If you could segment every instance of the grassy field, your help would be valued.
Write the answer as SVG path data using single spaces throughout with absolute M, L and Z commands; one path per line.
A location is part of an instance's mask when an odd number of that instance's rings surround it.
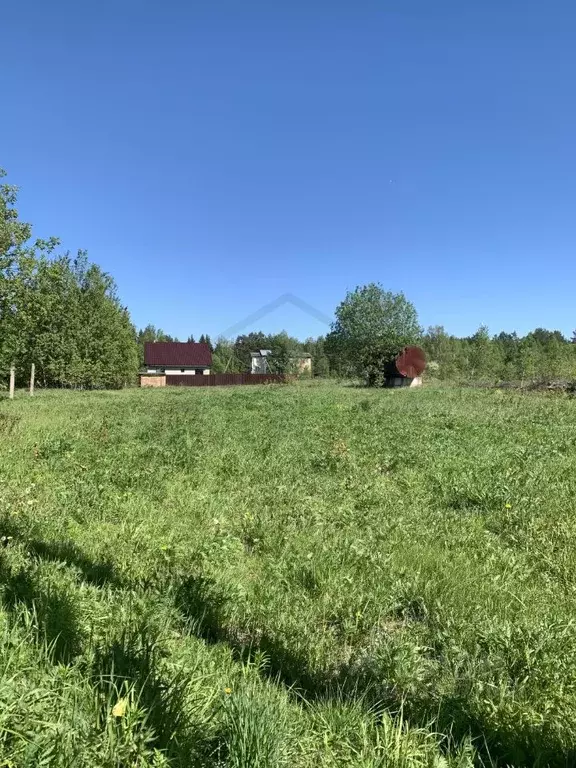
M 312 383 L 300 385 L 85 393 L 55 392 L 0 402 L 0 588 L 0 767 L 224 766 L 248 768 L 361 766 L 568 765 L 576 765 L 576 402 L 565 397 L 450 389 L 381 391 Z

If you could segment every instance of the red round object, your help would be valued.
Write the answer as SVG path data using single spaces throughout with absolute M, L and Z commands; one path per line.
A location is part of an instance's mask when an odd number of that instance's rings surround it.
M 423 349 L 416 346 L 409 346 L 404 348 L 402 352 L 396 357 L 395 364 L 396 368 L 401 375 L 408 378 L 415 378 L 419 376 L 424 372 L 426 365 L 426 357 Z

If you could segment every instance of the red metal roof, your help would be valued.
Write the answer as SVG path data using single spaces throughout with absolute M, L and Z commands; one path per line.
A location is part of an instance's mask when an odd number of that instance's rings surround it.
M 146 365 L 154 366 L 201 367 L 210 367 L 212 363 L 212 354 L 209 346 L 205 343 L 177 342 L 146 342 L 144 346 L 144 361 Z

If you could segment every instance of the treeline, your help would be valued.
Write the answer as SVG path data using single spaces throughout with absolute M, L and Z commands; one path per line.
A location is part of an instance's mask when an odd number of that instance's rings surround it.
M 430 327 L 421 339 L 428 358 L 428 374 L 444 380 L 489 382 L 502 381 L 548 381 L 556 379 L 572 380 L 576 378 L 576 336 L 569 340 L 558 330 L 551 331 L 539 328 L 523 336 L 505 332 L 491 336 L 485 326 L 480 327 L 473 336 L 462 338 L 447 334 L 442 326 Z
M 448 334 L 442 326 L 435 326 L 409 339 L 411 343 L 420 344 L 425 350 L 428 362 L 426 376 L 447 381 L 483 383 L 564 380 L 576 380 L 576 342 L 564 337 L 561 332 L 538 328 L 524 336 L 503 332 L 497 335 L 490 335 L 486 327 L 482 327 L 472 336 L 463 338 Z M 289 373 L 294 371 L 294 357 L 306 353 L 311 354 L 313 375 L 317 377 L 364 376 L 331 337 L 310 338 L 300 341 L 284 332 L 277 334 L 254 332 L 231 340 L 219 339 L 213 349 L 213 372 L 241 372 L 250 370 L 250 352 L 260 349 L 272 349 L 272 356 L 269 361 L 272 370 Z M 369 344 L 369 352 L 373 359 L 377 344 Z M 391 343 L 400 349 L 405 339 Z M 377 365 L 382 368 L 382 361 L 377 356 Z
M 47 387 L 115 388 L 136 383 L 138 370 L 143 364 L 144 344 L 148 341 L 178 341 L 151 324 L 136 332 L 126 308 L 121 305 L 113 278 L 89 261 L 85 252 L 58 254 L 59 240 L 33 240 L 31 226 L 21 221 L 16 210 L 17 188 L 0 183 L 0 385 L 6 381 L 11 364 L 15 364 L 19 383 L 24 383 L 34 362 L 38 384 Z M 207 343 L 213 351 L 213 372 L 249 372 L 253 350 L 270 349 L 269 369 L 283 374 L 298 371 L 297 358 L 304 353 L 311 354 L 314 376 L 356 376 L 371 384 L 381 383 L 385 364 L 406 344 L 419 343 L 427 350 L 428 374 L 444 380 L 484 382 L 565 379 L 576 379 L 576 344 L 558 332 L 539 328 L 523 337 L 511 332 L 490 336 L 486 326 L 464 339 L 446 333 L 440 325 L 421 331 L 415 308 L 403 294 L 393 294 L 374 283 L 351 290 L 335 310 L 335 321 L 327 336 L 300 341 L 287 333 L 269 334 L 260 331 L 238 336 L 235 340 L 219 339 L 214 344 L 207 334 L 185 339 Z
M 375 373 L 384 371 L 385 363 L 407 344 L 420 344 L 425 350 L 428 362 L 427 376 L 455 382 L 539 381 L 557 379 L 576 379 L 576 331 L 572 339 L 568 339 L 558 330 L 551 331 L 539 328 L 524 336 L 504 332 L 492 336 L 484 325 L 470 337 L 458 337 L 447 333 L 442 326 L 433 326 L 424 331 L 419 327 L 415 310 L 402 294 L 390 294 L 374 283 L 352 291 L 336 310 L 336 320 L 328 335 L 301 341 L 285 332 L 270 334 L 260 331 L 237 336 L 235 340 L 218 339 L 214 345 L 208 336 L 203 334 L 196 339 L 208 343 L 213 352 L 213 371 L 217 373 L 250 371 L 251 352 L 266 348 L 273 352 L 268 362 L 272 371 L 291 374 L 297 367 L 294 363 L 295 358 L 306 353 L 311 355 L 313 375 L 317 377 L 359 377 L 377 384 Z M 144 341 L 179 341 L 152 326 L 139 331 L 138 339 L 142 361 Z M 194 336 L 189 336 L 187 341 L 195 341 Z
M 20 221 L 16 208 L 17 188 L 3 183 L 0 187 L 0 381 L 5 379 L 11 364 L 15 364 L 19 383 L 27 379 L 32 361 L 36 366 L 37 382 L 43 386 L 62 386 L 92 388 L 119 387 L 135 381 L 138 365 L 138 359 L 135 332 L 127 310 L 120 303 L 113 279 L 96 265 L 89 262 L 86 253 L 81 251 L 74 257 L 56 252 L 60 242 L 56 239 L 32 241 L 30 224 Z
M 535 381 L 548 381 L 556 379 L 575 380 L 576 375 L 576 336 L 570 341 L 560 332 L 539 328 L 521 338 L 515 333 L 502 333 L 492 337 L 484 325 L 470 337 L 460 338 L 446 333 L 442 326 L 431 327 L 425 333 L 420 327 L 415 307 L 402 293 L 395 294 L 385 290 L 381 285 L 373 283 L 351 290 L 335 310 L 335 321 L 324 345 L 331 371 L 343 375 L 352 375 L 361 378 L 369 384 L 381 384 L 386 364 L 407 344 L 420 344 L 425 349 L 428 361 L 427 374 L 445 380 L 481 383 Z

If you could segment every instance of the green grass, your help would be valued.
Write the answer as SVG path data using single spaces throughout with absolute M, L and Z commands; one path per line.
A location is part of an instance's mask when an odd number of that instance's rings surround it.
M 576 403 L 567 397 L 452 389 L 382 391 L 313 382 L 299 385 L 86 393 L 52 392 L 0 402 L 0 747 L 0 767 L 216 766 L 252 768 L 340 766 L 382 767 L 501 765 L 576 765 Z

